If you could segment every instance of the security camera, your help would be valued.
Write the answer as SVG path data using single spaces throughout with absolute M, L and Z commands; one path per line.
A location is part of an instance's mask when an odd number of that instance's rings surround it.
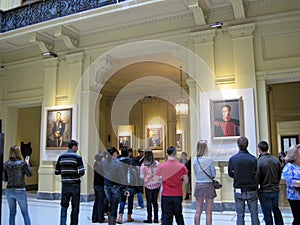
M 223 24 L 222 22 L 215 22 L 209 25 L 211 28 L 215 28 L 220 29 L 222 28 Z

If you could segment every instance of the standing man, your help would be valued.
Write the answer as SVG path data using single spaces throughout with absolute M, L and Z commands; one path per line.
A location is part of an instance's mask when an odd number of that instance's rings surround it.
M 144 208 L 143 191 L 144 187 L 142 186 L 136 186 L 136 191 L 138 202 L 138 206 L 135 208 L 140 209 Z M 138 148 L 138 156 L 134 158 L 135 162 L 135 164 L 138 166 L 139 170 L 144 160 L 144 150 L 142 148 Z M 143 183 L 141 179 L 141 184 Z
M 185 166 L 181 163 L 177 161 L 176 156 L 177 152 L 175 146 L 170 146 L 167 150 L 167 161 L 160 164 L 156 170 L 156 174 L 162 181 L 162 195 L 161 199 L 162 217 L 162 225 L 168 225 L 173 224 L 173 218 L 174 214 L 176 219 L 177 225 L 184 225 L 184 219 L 182 213 L 182 200 L 183 202 L 182 194 L 183 196 L 182 187 L 182 183 L 188 183 L 188 171 Z
M 259 186 L 258 194 L 264 218 L 266 225 L 273 225 L 272 211 L 273 212 L 275 223 L 277 225 L 284 225 L 283 220 L 281 212 L 278 206 L 279 192 L 279 184 L 281 177 L 281 164 L 279 160 L 274 156 L 270 155 L 268 152 L 269 147 L 267 141 L 260 141 L 258 144 L 258 148 L 260 155 L 257 162 L 257 182 Z
M 60 225 L 66 225 L 67 217 L 67 211 L 69 206 L 70 198 L 71 200 L 72 208 L 70 225 L 78 225 L 78 219 L 80 203 L 80 181 L 81 183 L 80 177 L 84 175 L 85 170 L 81 156 L 75 153 L 78 151 L 78 142 L 72 139 L 68 145 L 69 150 L 60 155 L 56 164 L 55 173 L 57 175 L 61 175 L 62 188 L 61 195 L 61 206 Z
M 256 157 L 250 154 L 247 149 L 248 145 L 248 139 L 242 135 L 237 141 L 239 152 L 233 156 L 229 160 L 228 169 L 228 173 L 230 177 L 234 179 L 233 185 L 234 187 L 234 192 L 235 204 L 237 215 L 237 225 L 244 225 L 245 207 L 245 202 L 246 200 L 251 216 L 251 225 L 258 225 L 260 224 L 258 216 L 258 199 L 256 179 L 257 163 Z

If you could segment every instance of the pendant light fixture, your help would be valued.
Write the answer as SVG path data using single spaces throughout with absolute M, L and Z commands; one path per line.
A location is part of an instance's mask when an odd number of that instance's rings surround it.
M 176 111 L 176 115 L 181 116 L 187 116 L 188 114 L 188 105 L 183 98 L 182 89 L 182 66 L 180 66 L 180 94 L 178 102 L 177 102 L 175 107 Z

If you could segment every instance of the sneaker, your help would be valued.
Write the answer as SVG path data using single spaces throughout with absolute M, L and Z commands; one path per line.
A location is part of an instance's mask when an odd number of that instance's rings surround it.
M 148 220 L 144 220 L 143 223 L 152 223 L 152 220 L 146 219 Z
M 154 218 L 153 223 L 159 223 L 159 220 L 155 220 Z
M 145 207 L 137 206 L 136 209 L 141 209 Z

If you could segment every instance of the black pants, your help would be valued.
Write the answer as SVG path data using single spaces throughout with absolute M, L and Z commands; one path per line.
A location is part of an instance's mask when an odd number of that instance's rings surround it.
M 162 225 L 168 225 L 173 224 L 173 217 L 174 215 L 177 223 L 177 225 L 184 225 L 184 220 L 182 212 L 182 196 L 162 196 L 161 202 L 162 208 Z
M 160 188 L 152 189 L 145 188 L 146 199 L 147 209 L 147 218 L 148 220 L 152 220 L 152 207 L 153 205 L 154 215 L 154 220 L 158 221 L 158 196 Z
M 300 223 L 300 200 L 288 200 L 291 207 L 292 212 L 294 220 L 293 221 L 292 225 L 299 225 Z

